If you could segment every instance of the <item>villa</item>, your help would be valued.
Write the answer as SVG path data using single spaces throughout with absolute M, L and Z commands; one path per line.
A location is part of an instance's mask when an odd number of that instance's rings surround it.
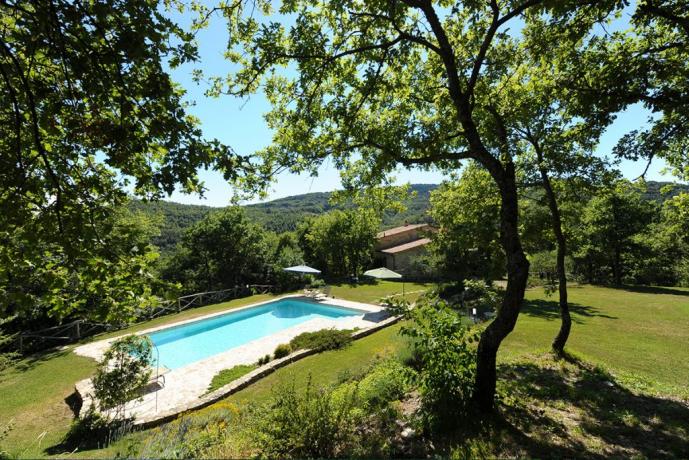
M 408 274 L 414 261 L 419 257 L 426 254 L 426 247 L 431 241 L 427 235 L 435 230 L 430 224 L 423 223 L 421 224 L 406 224 L 402 226 L 385 230 L 377 234 L 377 242 L 375 247 L 378 257 L 386 268 L 405 274 Z

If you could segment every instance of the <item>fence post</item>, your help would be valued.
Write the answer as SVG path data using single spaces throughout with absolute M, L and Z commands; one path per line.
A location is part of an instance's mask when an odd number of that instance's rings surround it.
M 80 339 L 80 326 L 81 322 L 79 319 L 76 323 L 76 338 L 77 340 Z
M 177 309 L 178 313 L 181 312 L 181 299 L 179 296 L 177 299 Z

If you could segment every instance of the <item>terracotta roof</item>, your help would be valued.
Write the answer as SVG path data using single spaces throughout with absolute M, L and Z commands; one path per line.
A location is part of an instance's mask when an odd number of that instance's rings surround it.
M 380 252 L 389 254 L 393 254 L 403 252 L 421 246 L 426 245 L 432 241 L 428 238 L 423 238 L 416 240 L 397 246 L 381 250 Z
M 410 224 L 412 225 L 407 225 L 393 228 L 379 232 L 376 237 L 379 239 L 385 237 L 407 232 L 408 231 L 430 226 L 427 224 Z

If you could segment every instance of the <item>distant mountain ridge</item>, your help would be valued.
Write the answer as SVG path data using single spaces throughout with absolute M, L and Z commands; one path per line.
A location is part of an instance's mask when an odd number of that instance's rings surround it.
M 332 192 L 314 192 L 276 199 L 271 201 L 243 206 L 249 217 L 269 230 L 280 232 L 293 230 L 305 217 L 318 215 L 343 206 L 334 206 L 329 203 Z M 162 201 L 146 203 L 134 200 L 130 205 L 131 209 L 154 214 L 162 214 L 165 219 L 160 236 L 155 238 L 153 242 L 164 253 L 173 249 L 178 241 L 180 241 L 185 230 L 211 212 L 221 209 L 208 206 L 183 204 L 167 201 Z M 408 223 L 429 222 L 428 213 L 430 194 L 439 184 L 413 184 L 409 187 L 417 194 L 406 204 L 407 210 L 403 213 L 391 213 L 384 216 L 383 227 L 391 227 Z M 674 190 L 665 196 L 661 192 L 662 188 L 673 183 L 665 182 L 648 181 L 644 198 L 661 202 L 683 191 L 689 192 L 689 185 L 675 184 Z
M 268 229 L 279 233 L 296 229 L 297 225 L 306 217 L 319 215 L 334 209 L 339 209 L 347 206 L 332 206 L 329 201 L 333 192 L 315 192 L 281 198 L 262 203 L 243 205 L 248 217 Z M 161 229 L 161 235 L 155 238 L 153 242 L 164 253 L 172 250 L 181 239 L 185 230 L 208 214 L 223 208 L 200 205 L 190 205 L 167 201 L 147 202 L 133 200 L 130 204 L 130 209 L 164 216 L 164 223 Z M 440 186 L 437 184 L 411 184 L 411 191 L 416 192 L 416 196 L 406 203 L 407 209 L 404 213 L 392 213 L 384 216 L 384 226 L 392 226 L 401 225 L 405 222 L 421 222 L 429 220 L 426 214 L 429 204 L 430 192 Z

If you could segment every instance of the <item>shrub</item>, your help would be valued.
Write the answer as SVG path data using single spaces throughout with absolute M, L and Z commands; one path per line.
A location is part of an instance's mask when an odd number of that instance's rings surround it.
M 322 351 L 342 348 L 352 342 L 351 330 L 325 329 L 313 332 L 306 332 L 297 336 L 290 341 L 291 348 L 295 350 L 302 349 L 310 349 Z
M 354 435 L 355 429 L 360 421 L 356 415 L 356 390 L 348 391 L 336 400 L 333 396 L 333 392 L 326 389 L 313 389 L 310 376 L 305 391 L 300 394 L 293 383 L 274 392 L 271 404 L 257 424 L 255 434 L 257 445 L 261 446 L 263 455 L 270 458 L 330 458 L 344 454 Z
M 271 356 L 268 354 L 262 357 L 257 361 L 257 365 L 260 366 L 261 366 L 270 362 L 271 360 Z
M 306 275 L 309 277 L 307 285 L 308 288 L 312 289 L 316 289 L 324 287 L 326 284 L 324 280 L 320 278 L 316 278 L 311 275 Z
M 274 359 L 279 359 L 287 356 L 291 353 L 292 349 L 291 350 L 290 344 L 281 344 L 276 347 L 276 348 L 273 355 Z
M 377 408 L 382 407 L 391 402 L 403 398 L 410 388 L 410 383 L 413 379 L 415 374 L 413 370 L 394 360 L 387 360 L 375 366 L 365 377 L 359 381 L 358 388 L 359 396 L 363 403 L 370 408 Z
M 159 428 L 151 431 L 145 442 L 139 448 L 135 458 L 161 458 L 172 459 L 205 458 L 226 458 L 231 456 L 221 456 L 213 454 L 213 450 L 223 445 L 227 438 L 236 435 L 236 430 L 241 430 L 246 424 L 237 410 L 224 407 L 218 410 L 190 413 L 173 422 L 163 425 Z M 233 458 L 238 456 L 233 454 Z
M 413 338 L 415 350 L 421 362 L 421 367 L 416 380 L 422 397 L 422 416 L 427 427 L 433 429 L 442 427 L 449 428 L 466 414 L 471 399 L 476 366 L 474 350 L 471 344 L 477 337 L 477 333 L 470 334 L 463 324 L 458 314 L 443 301 L 426 299 L 418 303 L 416 308 L 407 312 L 411 323 L 401 329 L 403 334 Z
M 63 441 L 64 446 L 70 450 L 81 449 L 79 450 L 102 448 L 119 439 L 123 436 L 131 431 L 133 426 L 130 420 L 110 420 L 102 415 L 92 406 L 81 417 L 73 421 L 68 432 Z
M 479 314 L 490 311 L 498 311 L 501 303 L 502 297 L 498 290 L 488 285 L 483 280 L 464 280 L 464 290 L 461 296 L 463 305 L 469 311 L 475 308 Z
M 142 391 L 149 381 L 151 373 L 150 366 L 152 362 L 152 342 L 147 336 L 131 335 L 115 341 L 105 353 L 96 370 L 96 374 L 93 379 L 94 395 L 99 401 L 101 410 L 115 409 L 114 418 L 120 418 L 124 416 L 124 407 L 125 403 L 140 396 Z
M 2 329 L 2 326 L 12 321 L 15 317 L 11 317 L 7 318 L 0 318 L 0 371 L 10 367 L 19 356 L 17 352 L 6 350 L 14 340 L 16 338 L 14 336 L 5 334 Z

